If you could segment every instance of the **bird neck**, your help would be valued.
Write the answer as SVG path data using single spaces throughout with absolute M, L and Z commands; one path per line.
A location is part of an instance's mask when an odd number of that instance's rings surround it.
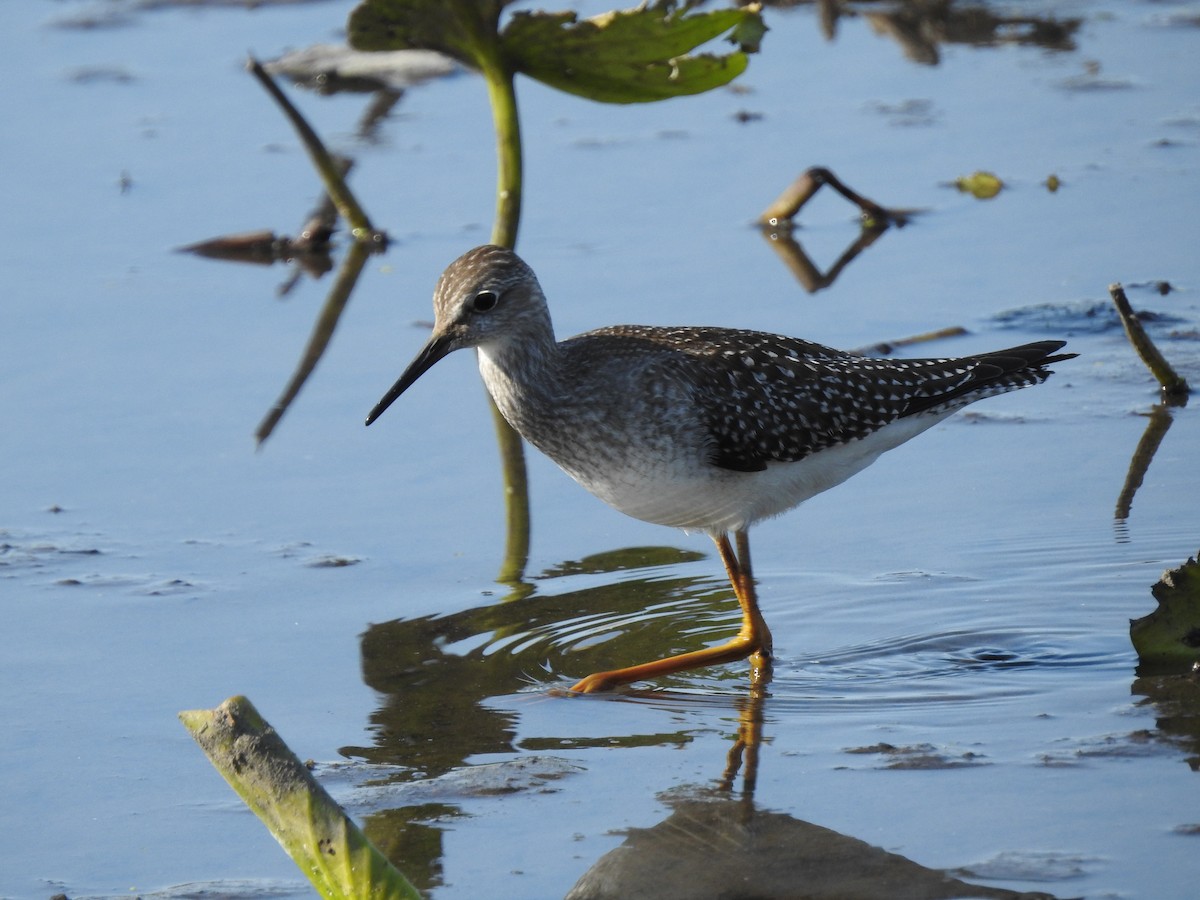
M 557 393 L 562 371 L 562 351 L 555 339 L 548 319 L 516 333 L 509 332 L 503 340 L 482 343 L 477 347 L 480 371 L 489 392 L 508 421 L 520 430 L 522 414 L 551 401 Z

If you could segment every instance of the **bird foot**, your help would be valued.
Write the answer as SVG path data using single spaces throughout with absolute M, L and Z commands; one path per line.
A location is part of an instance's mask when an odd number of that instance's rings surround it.
M 589 675 L 579 681 L 570 688 L 570 693 L 595 693 L 608 691 L 620 685 L 621 681 L 611 679 L 606 671 Z
M 752 668 L 752 682 L 756 684 L 763 679 L 769 680 L 771 652 L 769 634 L 764 642 L 759 636 L 751 637 L 741 635 L 725 644 L 631 667 L 595 673 L 580 680 L 570 690 L 576 693 L 592 693 L 609 690 L 620 685 L 636 681 L 642 681 L 678 672 L 730 662 L 749 657 Z

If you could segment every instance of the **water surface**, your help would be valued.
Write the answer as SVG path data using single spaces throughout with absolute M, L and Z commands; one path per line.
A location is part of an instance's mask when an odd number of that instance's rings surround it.
M 986 401 L 891 454 L 847 484 L 754 531 L 756 571 L 780 660 L 767 698 L 751 698 L 741 664 L 678 676 L 610 697 L 564 698 L 557 690 L 588 671 L 720 640 L 737 627 L 737 608 L 708 541 L 620 517 L 531 454 L 533 546 L 523 588 L 497 585 L 505 526 L 490 420 L 469 354 L 446 360 L 369 431 L 361 419 L 423 341 L 431 288 L 443 265 L 488 234 L 495 175 L 483 84 L 466 74 L 411 89 L 369 138 L 358 132 L 368 97 L 291 92 L 330 144 L 356 158 L 353 187 L 397 245 L 371 261 L 327 355 L 274 436 L 256 453 L 251 435 L 297 361 L 329 279 L 274 296 L 287 270 L 207 262 L 172 250 L 197 239 L 260 227 L 293 233 L 317 195 L 316 178 L 286 123 L 240 66 L 247 47 L 265 57 L 339 36 L 351 2 L 212 7 L 76 2 L 14 4 L 4 34 L 9 214 L 3 247 L 6 309 L 0 336 L 0 452 L 9 472 L 0 495 L 0 603 L 9 635 L 0 663 L 1 896 L 142 896 L 201 888 L 227 895 L 308 895 L 306 882 L 193 746 L 174 714 L 244 692 L 414 878 L 437 898 L 561 896 L 632 828 L 651 829 L 725 784 L 743 798 L 745 769 L 727 770 L 738 729 L 761 728 L 753 806 L 994 887 L 1091 897 L 1191 898 L 1196 876 L 1195 736 L 1137 681 L 1127 621 L 1152 610 L 1151 584 L 1199 547 L 1195 412 L 1178 408 L 1125 518 L 1113 514 L 1157 390 L 1107 311 L 1107 284 L 1122 280 L 1166 355 L 1198 383 L 1195 216 L 1200 118 L 1195 9 L 1151 3 L 1022 4 L 1025 14 L 1079 21 L 1065 45 L 941 43 L 936 65 L 913 60 L 860 16 L 843 18 L 829 41 L 809 7 L 767 13 L 771 31 L 737 91 L 633 108 L 597 106 L 521 82 L 529 184 L 520 248 L 539 273 L 562 335 L 617 321 L 753 326 L 852 348 L 956 324 L 969 332 L 918 351 L 948 355 L 1060 336 L 1082 355 L 1042 387 Z M 750 221 L 794 176 L 821 163 L 882 204 L 925 210 L 907 228 L 886 232 L 820 292 L 801 287 Z M 859 235 L 851 208 L 821 194 L 795 235 L 818 268 L 828 268 Z M 946 186 L 978 168 L 997 172 L 1008 188 L 984 203 Z

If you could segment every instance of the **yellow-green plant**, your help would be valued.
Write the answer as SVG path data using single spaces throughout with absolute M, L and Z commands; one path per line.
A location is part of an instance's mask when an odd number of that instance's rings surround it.
M 215 709 L 183 711 L 178 716 L 214 766 L 276 838 L 323 898 L 330 900 L 420 900 L 420 894 L 369 840 L 322 787 L 245 696 L 231 697 Z

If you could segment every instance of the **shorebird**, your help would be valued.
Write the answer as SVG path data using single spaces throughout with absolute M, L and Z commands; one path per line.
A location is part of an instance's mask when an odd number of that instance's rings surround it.
M 434 292 L 435 324 L 429 341 L 365 420 L 368 426 L 430 367 L 453 351 L 474 346 L 484 384 L 502 414 L 515 430 L 594 495 L 624 513 L 649 522 L 708 533 L 716 545 L 741 608 L 743 622 L 737 636 L 721 645 L 584 677 L 571 690 L 590 693 L 683 670 L 749 658 L 755 681 L 769 671 L 773 639 L 759 608 L 751 567 L 748 530 L 753 523 L 778 515 L 859 472 L 885 451 L 900 445 L 972 401 L 1045 381 L 1052 372 L 1046 367 L 1076 354 L 1056 354 L 1063 341 L 1041 341 L 969 357 L 937 359 L 872 359 L 795 338 L 754 331 L 707 327 L 610 326 L 557 342 L 544 293 L 532 269 L 511 250 L 487 244 L 467 252 L 445 269 Z

